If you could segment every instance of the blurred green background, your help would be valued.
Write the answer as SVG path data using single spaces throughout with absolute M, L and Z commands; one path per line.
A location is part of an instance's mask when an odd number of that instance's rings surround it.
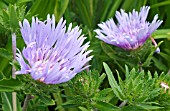
M 12 65 L 8 63 L 12 63 L 11 33 L 15 32 L 17 35 L 17 46 L 20 50 L 24 47 L 24 43 L 21 35 L 19 29 L 19 22 L 26 18 L 31 21 L 32 16 L 36 16 L 40 18 L 40 20 L 45 20 L 48 14 L 54 14 L 56 18 L 57 23 L 62 16 L 67 21 L 67 25 L 72 22 L 74 26 L 79 25 L 83 31 L 83 34 L 87 37 L 86 41 L 90 41 L 90 49 L 94 50 L 90 55 L 94 55 L 93 59 L 90 63 L 92 69 L 98 70 L 101 75 L 104 71 L 102 62 L 106 62 L 108 64 L 113 72 L 113 74 L 117 76 L 115 68 L 120 72 L 120 75 L 123 79 L 125 75 L 121 74 L 125 72 L 125 63 L 131 69 L 139 66 L 138 61 L 132 56 L 128 57 L 127 54 L 130 54 L 130 52 L 126 52 L 114 46 L 109 45 L 95 38 L 94 30 L 99 27 L 96 25 L 107 20 L 110 18 L 115 18 L 115 12 L 123 8 L 127 13 L 135 9 L 139 11 L 141 6 L 150 6 L 151 8 L 147 20 L 151 22 L 156 13 L 158 14 L 160 20 L 164 20 L 162 24 L 157 31 L 151 35 L 156 39 L 157 43 L 163 41 L 160 46 L 161 52 L 158 54 L 153 53 L 155 52 L 150 53 L 151 49 L 144 48 L 140 55 L 142 64 L 146 62 L 147 59 L 147 64 L 143 65 L 143 69 L 147 71 L 148 69 L 152 74 L 156 71 L 160 74 L 163 70 L 166 74 L 170 72 L 170 12 L 170 0 L 0 0 L 0 73 L 6 77 L 9 78 L 11 74 Z M 108 87 L 108 81 L 105 79 L 101 87 L 104 88 Z M 61 111 L 64 109 L 59 109 Z

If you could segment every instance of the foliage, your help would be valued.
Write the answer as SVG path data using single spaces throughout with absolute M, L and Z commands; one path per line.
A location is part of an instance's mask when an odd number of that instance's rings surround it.
M 66 108 L 75 107 L 81 109 L 82 111 L 87 110 L 98 108 L 100 110 L 113 110 L 118 109 L 117 107 L 112 105 L 106 102 L 109 102 L 111 98 L 112 98 L 115 96 L 110 94 L 111 90 L 110 88 L 102 89 L 100 89 L 100 86 L 104 79 L 106 75 L 104 74 L 103 74 L 100 76 L 98 72 L 94 70 L 87 72 L 85 72 L 85 71 L 77 75 L 73 80 L 69 81 L 67 85 L 68 89 L 66 90 L 70 90 L 71 95 L 66 96 L 67 101 L 60 105 L 64 108 Z M 60 106 L 59 105 L 56 109 L 60 108 Z
M 161 87 L 162 83 L 170 87 L 170 77 L 169 73 L 170 65 L 170 15 L 169 11 L 170 9 L 170 0 L 0 0 L 0 77 L 0 90 L 1 94 L 0 99 L 0 110 L 8 111 L 12 111 L 12 93 L 13 91 L 17 92 L 17 110 L 21 111 L 26 95 L 32 95 L 28 105 L 28 111 L 51 111 L 55 110 L 62 111 L 90 111 L 94 110 L 105 111 L 142 111 L 147 110 L 152 111 L 166 111 L 170 110 L 170 92 L 169 88 Z M 23 21 L 26 17 L 31 23 L 32 16 L 38 16 L 42 21 L 46 19 L 47 14 L 55 14 L 57 23 L 61 17 L 67 20 L 67 25 L 72 22 L 73 26 L 78 25 L 81 27 L 83 33 L 87 38 L 86 42 L 90 41 L 90 45 L 89 49 L 92 50 L 93 60 L 89 63 L 91 66 L 89 71 L 84 71 L 80 73 L 74 78 L 66 83 L 54 85 L 47 85 L 38 81 L 34 81 L 29 74 L 27 75 L 17 75 L 17 79 L 11 79 L 12 66 L 16 66 L 17 71 L 20 67 L 16 61 L 13 61 L 11 37 L 11 34 L 15 32 L 17 36 L 17 48 L 23 49 L 25 45 L 20 32 L 19 21 Z M 134 9 L 139 10 L 142 5 L 146 5 L 151 7 L 148 17 L 148 21 L 151 21 L 155 14 L 159 14 L 159 19 L 163 20 L 163 23 L 160 28 L 151 35 L 157 42 L 159 45 L 155 48 L 150 39 L 140 49 L 133 51 L 126 51 L 111 45 L 104 43 L 97 39 L 94 30 L 98 28 L 98 24 L 111 18 L 115 19 L 116 10 L 124 9 L 127 13 Z M 161 50 L 160 54 L 154 52 L 158 46 Z
M 138 110 L 142 109 L 143 110 L 161 109 L 162 111 L 162 108 L 167 107 L 168 101 L 165 102 L 165 98 L 168 99 L 170 95 L 169 94 L 169 93 L 162 90 L 164 89 L 160 87 L 163 81 L 169 84 L 170 75 L 168 74 L 162 73 L 159 77 L 157 72 L 154 73 L 153 78 L 149 71 L 146 73 L 143 71 L 140 72 L 135 70 L 135 68 L 133 68 L 130 72 L 127 66 L 126 67 L 125 80 L 122 80 L 119 74 L 119 72 L 117 72 L 117 75 L 119 83 L 115 80 L 115 78 L 112 73 L 110 69 L 106 63 L 105 63 L 103 64 L 106 71 L 106 73 L 108 77 L 109 83 L 115 95 L 122 101 L 126 101 L 127 103 L 126 108 L 122 108 L 122 110 L 128 109 L 128 107 L 135 108 Z M 166 97 L 163 95 L 167 95 Z M 159 97 L 159 101 L 158 99 Z

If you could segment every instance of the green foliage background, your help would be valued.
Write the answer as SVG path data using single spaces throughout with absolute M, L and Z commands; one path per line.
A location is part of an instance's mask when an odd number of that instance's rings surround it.
M 170 95 L 169 91 L 165 92 L 163 88 L 159 85 L 162 81 L 170 85 L 169 77 L 170 61 L 170 0 L 1 0 L 0 3 L 0 92 L 1 90 L 0 104 L 1 110 L 12 111 L 11 100 L 11 91 L 17 91 L 18 111 L 20 111 L 26 94 L 31 94 L 35 97 L 30 102 L 28 108 L 29 111 L 50 111 L 54 110 L 63 111 L 80 111 L 78 110 L 86 111 L 95 110 L 108 111 L 115 110 L 130 111 L 147 110 L 166 111 L 170 110 Z M 11 35 L 14 31 L 17 35 L 17 46 L 19 49 L 23 49 L 24 43 L 20 32 L 18 22 L 26 18 L 31 21 L 32 16 L 38 16 L 42 21 L 46 19 L 47 14 L 54 14 L 56 18 L 57 23 L 61 17 L 67 20 L 67 25 L 72 22 L 74 26 L 78 25 L 83 29 L 83 33 L 88 38 L 87 41 L 90 41 L 90 49 L 94 50 L 90 55 L 94 55 L 93 60 L 88 64 L 91 64 L 90 72 L 85 71 L 79 74 L 72 80 L 66 83 L 52 86 L 42 84 L 31 79 L 29 75 L 25 76 L 25 75 L 18 76 L 16 80 L 11 79 L 11 75 L 12 65 L 18 66 L 17 62 L 12 60 L 12 50 Z M 146 5 L 151 7 L 147 20 L 151 21 L 156 13 L 159 15 L 159 19 L 163 20 L 163 23 L 157 31 L 151 35 L 156 39 L 161 50 L 159 54 L 154 53 L 156 48 L 151 45 L 151 41 L 149 39 L 142 48 L 134 52 L 128 52 L 113 46 L 107 44 L 97 39 L 93 30 L 99 27 L 96 25 L 111 18 L 115 18 L 115 14 L 116 10 L 124 9 L 127 12 L 134 10 L 132 9 L 140 10 L 140 7 Z M 118 107 L 123 102 L 127 102 L 125 107 Z M 143 71 L 139 71 L 140 67 Z M 105 63 L 103 68 L 103 62 Z

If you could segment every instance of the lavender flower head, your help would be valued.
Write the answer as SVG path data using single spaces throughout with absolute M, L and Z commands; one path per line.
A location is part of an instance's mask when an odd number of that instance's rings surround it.
M 151 23 L 147 22 L 146 20 L 150 7 L 146 6 L 143 6 L 140 10 L 139 14 L 138 12 L 134 10 L 128 14 L 123 10 L 122 11 L 122 8 L 120 12 L 117 11 L 116 13 L 116 17 L 118 22 L 117 26 L 115 23 L 113 20 L 114 19 L 112 19 L 97 25 L 102 29 L 97 29 L 94 31 L 98 34 L 97 35 L 96 37 L 100 39 L 109 44 L 111 44 L 124 49 L 127 50 L 134 50 L 142 46 L 145 42 L 150 36 L 160 25 L 163 21 L 157 20 L 158 19 L 158 15 L 156 15 Z
M 26 46 L 23 50 L 22 53 L 18 50 L 17 56 L 17 60 L 21 66 L 21 70 L 16 72 L 16 74 L 29 74 L 31 75 L 33 79 L 38 80 L 47 84 L 56 84 L 68 81 L 73 78 L 76 74 L 90 66 L 85 66 L 86 63 L 91 60 L 92 56 L 88 56 L 91 51 L 86 51 L 89 46 L 89 42 L 83 45 L 83 41 L 87 38 L 82 35 L 81 36 L 81 31 L 77 25 L 74 29 L 71 23 L 66 31 L 66 25 L 65 27 L 66 22 L 62 17 L 56 27 L 55 23 L 55 19 L 54 14 L 51 19 L 49 14 L 47 18 L 47 19 L 47 20 L 43 22 L 38 20 L 38 18 L 32 18 L 32 24 L 29 24 L 28 20 L 24 19 L 23 24 L 20 21 L 21 33 L 23 38 L 25 42 Z

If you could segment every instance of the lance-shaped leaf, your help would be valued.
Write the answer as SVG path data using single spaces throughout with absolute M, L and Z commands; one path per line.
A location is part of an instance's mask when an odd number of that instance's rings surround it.
M 139 104 L 137 104 L 138 107 L 148 110 L 152 110 L 161 109 L 164 108 L 159 106 L 146 103 L 141 104 L 143 103 Z
M 15 79 L 11 79 L 13 78 L 9 79 L 4 79 L 0 81 L 0 92 L 10 92 L 21 89 L 23 86 L 23 85 L 19 80 Z
M 9 8 L 9 21 L 10 27 L 12 32 L 16 32 L 17 28 L 19 27 L 18 20 L 17 16 L 16 9 L 13 5 L 10 5 Z
M 92 104 L 92 105 L 101 111 L 119 111 L 119 107 L 117 107 L 109 103 L 104 102 L 100 101 L 102 102 L 97 102 Z
M 5 111 L 13 111 L 12 104 L 12 92 L 3 92 L 1 93 L 2 103 L 2 110 Z M 21 104 L 17 98 L 17 111 L 22 111 Z
M 55 105 L 55 103 L 53 99 L 51 99 L 51 97 L 43 95 L 44 96 L 40 95 L 39 96 L 41 101 L 47 105 Z
M 125 96 L 122 91 L 120 87 L 114 77 L 110 69 L 106 63 L 103 63 L 106 73 L 108 77 L 109 83 L 115 95 L 121 100 L 125 100 Z
M 9 60 L 12 60 L 12 53 L 3 48 L 0 48 L 0 56 L 5 58 Z
M 1 93 L 2 103 L 3 101 L 2 109 L 5 111 L 13 111 L 12 104 L 11 100 L 12 102 L 12 94 L 10 93 L 3 92 Z
M 158 29 L 160 30 L 156 30 L 152 35 L 152 37 L 154 37 L 156 39 L 164 39 L 165 38 L 170 39 L 170 29 Z

